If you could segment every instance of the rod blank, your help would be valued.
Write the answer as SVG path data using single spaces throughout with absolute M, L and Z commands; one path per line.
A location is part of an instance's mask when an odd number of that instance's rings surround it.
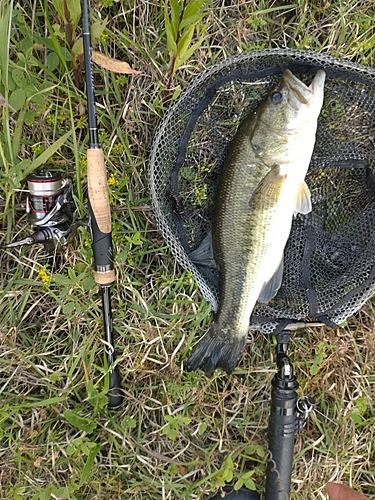
M 108 193 L 107 175 L 103 151 L 100 149 L 97 126 L 93 74 L 92 69 L 91 46 L 88 0 L 81 0 L 82 14 L 83 38 L 88 116 L 89 128 L 89 148 L 87 152 L 87 174 L 90 222 L 90 226 L 94 259 L 94 278 L 101 292 L 106 348 L 106 354 L 109 370 L 108 408 L 115 408 L 121 405 L 123 398 L 120 376 L 115 360 L 110 289 L 115 280 L 115 275 L 113 259 L 113 251 L 111 231 L 111 216 Z

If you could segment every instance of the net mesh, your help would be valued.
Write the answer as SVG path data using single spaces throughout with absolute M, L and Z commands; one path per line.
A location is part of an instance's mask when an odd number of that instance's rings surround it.
M 294 218 L 291 233 L 285 249 L 283 283 L 278 293 L 269 304 L 256 304 L 249 327 L 267 333 L 277 333 L 289 323 L 297 321 L 319 321 L 328 324 L 340 324 L 360 308 L 375 292 L 375 160 L 374 156 L 375 118 L 375 71 L 350 62 L 311 52 L 276 49 L 251 52 L 231 58 L 204 71 L 186 88 L 164 118 L 155 137 L 150 160 L 149 185 L 156 222 L 174 257 L 184 269 L 191 271 L 205 299 L 217 310 L 220 298 L 220 275 L 214 268 L 194 264 L 188 256 L 201 242 L 211 229 L 217 181 L 231 141 L 243 119 L 259 105 L 278 82 L 285 68 L 289 68 L 296 76 L 308 84 L 318 69 L 324 69 L 327 75 L 324 104 L 319 118 L 316 142 L 306 179 L 311 192 L 313 209 L 311 213 Z

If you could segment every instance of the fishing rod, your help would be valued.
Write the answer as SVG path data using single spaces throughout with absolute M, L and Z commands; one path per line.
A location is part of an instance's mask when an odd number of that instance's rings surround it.
M 293 368 L 287 353 L 291 332 L 285 330 L 276 335 L 277 344 L 276 349 L 277 360 L 276 361 L 278 370 L 272 381 L 271 400 L 271 406 L 268 429 L 268 449 L 269 455 L 266 476 L 266 487 L 264 500 L 288 500 L 290 496 L 291 483 L 295 438 L 297 434 L 301 433 L 309 417 L 315 406 L 314 398 L 307 396 L 297 397 L 298 383 L 293 372 Z M 260 500 L 259 494 L 243 486 L 239 491 L 235 491 L 232 486 L 226 486 L 224 490 L 227 500 Z M 221 500 L 222 496 L 219 492 L 209 500 Z
M 94 270 L 93 275 L 101 294 L 105 337 L 105 349 L 109 372 L 108 408 L 115 408 L 120 406 L 123 401 L 123 395 L 120 376 L 118 368 L 115 364 L 115 356 L 113 332 L 111 298 L 111 287 L 115 280 L 115 274 L 113 256 L 111 216 L 108 193 L 107 176 L 103 150 L 100 148 L 98 134 L 96 115 L 95 96 L 92 66 L 89 14 L 89 0 L 81 0 L 83 37 L 83 46 L 85 71 L 89 132 L 89 147 L 87 151 L 87 170 L 89 221 L 94 259 Z

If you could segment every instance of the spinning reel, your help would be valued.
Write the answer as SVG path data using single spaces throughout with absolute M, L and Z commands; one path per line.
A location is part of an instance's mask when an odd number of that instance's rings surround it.
M 65 179 L 58 173 L 47 170 L 40 170 L 28 176 L 26 180 L 27 184 L 26 212 L 28 215 L 28 221 L 36 231 L 24 239 L 10 243 L 3 246 L 6 248 L 42 243 L 47 252 L 51 253 L 64 247 L 75 233 L 78 226 L 83 225 L 88 225 L 87 221 L 81 220 L 72 223 L 71 207 L 73 203 L 72 192 L 72 180 L 68 178 Z

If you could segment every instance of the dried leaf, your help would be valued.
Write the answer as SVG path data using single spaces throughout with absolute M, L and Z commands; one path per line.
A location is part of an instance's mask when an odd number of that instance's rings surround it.
M 92 59 L 96 64 L 102 68 L 116 73 L 127 74 L 139 74 L 142 72 L 135 70 L 133 70 L 128 63 L 111 58 L 97 51 L 92 51 Z
M 188 473 L 188 469 L 182 465 L 178 465 L 179 472 L 181 476 L 184 476 Z

